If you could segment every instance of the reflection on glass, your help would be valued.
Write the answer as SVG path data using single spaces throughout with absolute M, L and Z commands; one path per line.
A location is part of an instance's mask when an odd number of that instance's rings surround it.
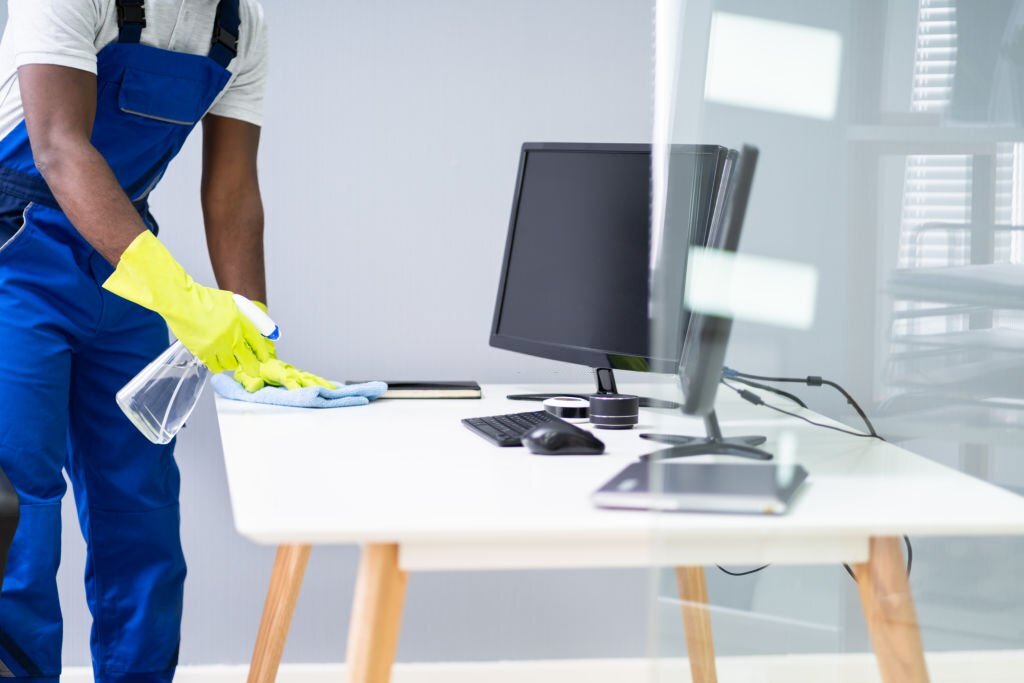
M 933 460 L 1024 494 L 1024 0 L 829 0 L 825 2 L 736 0 L 659 1 L 658 5 L 680 5 L 675 35 L 659 26 L 659 38 L 673 34 L 676 52 L 659 46 L 660 59 L 676 58 L 658 77 L 674 85 L 657 98 L 655 141 L 735 146 L 747 142 L 761 147 L 761 161 L 740 255 L 813 265 L 817 275 L 815 317 L 806 323 L 779 328 L 778 301 L 758 307 L 755 298 L 790 300 L 766 292 L 775 279 L 745 280 L 739 299 L 732 293 L 732 265 L 689 259 L 687 301 L 691 306 L 737 318 L 726 363 L 739 371 L 779 377 L 826 376 L 851 391 L 884 438 L 918 454 L 913 467 L 930 468 Z M 1001 538 L 921 538 L 912 538 L 915 555 L 912 584 L 926 647 L 941 661 L 946 651 L 1024 649 L 1024 590 L 1017 579 L 1024 564 L 1024 540 Z M 727 577 L 708 571 L 711 604 L 737 610 L 733 624 L 715 614 L 722 654 L 866 653 L 869 649 L 856 601 L 857 586 L 837 567 L 775 567 L 747 577 Z M 668 662 L 684 652 L 674 585 L 660 589 L 664 614 L 658 651 Z M 813 409 L 859 430 L 861 421 L 841 396 L 800 386 L 792 390 Z M 839 627 L 830 638 L 803 628 L 783 643 L 756 621 L 763 615 Z M 774 448 L 780 462 L 798 461 L 820 433 L 804 425 Z M 750 407 L 742 427 L 751 432 L 765 431 L 766 415 Z M 722 664 L 720 681 L 761 680 L 728 672 Z M 671 164 L 664 153 L 654 173 L 670 176 Z M 893 470 L 894 495 L 898 477 L 918 476 L 917 469 Z M 830 476 L 857 476 L 857 461 L 850 471 L 825 473 Z M 655 226 L 667 223 L 664 211 L 655 215 Z
M 840 73 L 841 37 L 834 31 L 718 11 L 712 18 L 705 90 L 706 101 L 821 119 L 832 119 L 835 115 Z
M 888 276 L 892 316 L 881 394 L 887 426 L 907 436 L 931 436 L 952 432 L 984 444 L 1001 442 L 1024 425 L 1024 293 L 1021 144 L 992 136 L 965 154 L 949 154 L 940 143 L 932 152 L 906 155 L 896 267 Z M 1021 54 L 1021 29 L 1010 21 L 1017 3 L 1001 0 L 958 8 L 951 0 L 920 0 L 918 7 L 910 111 L 960 123 L 990 119 L 1021 120 L 1014 99 L 1020 88 L 997 87 L 1007 75 L 1019 74 L 1016 64 Z M 975 447 L 975 460 L 988 458 Z M 964 127 L 963 138 L 978 131 Z M 1007 129 L 1008 139 L 1020 132 Z M 955 136 L 944 147 L 959 141 Z
M 688 258 L 685 292 L 685 303 L 689 310 L 709 315 L 808 330 L 813 325 L 817 284 L 817 270 L 813 266 L 769 258 L 702 248 L 691 247 Z

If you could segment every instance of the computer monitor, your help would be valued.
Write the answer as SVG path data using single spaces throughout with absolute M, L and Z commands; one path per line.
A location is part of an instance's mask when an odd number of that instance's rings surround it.
M 522 148 L 509 229 L 490 338 L 490 346 L 595 368 L 598 393 L 615 393 L 614 369 L 672 373 L 677 368 L 685 319 L 676 322 L 678 346 L 666 349 L 662 357 L 652 357 L 650 335 L 652 157 L 650 145 L 604 144 L 526 143 Z M 672 176 L 668 210 L 683 218 L 673 223 L 688 228 L 688 235 L 676 236 L 672 248 L 684 251 L 689 243 L 705 243 L 728 149 L 711 145 L 677 145 L 671 149 Z M 671 295 L 682 312 L 683 280 Z M 551 394 L 531 394 L 511 398 L 542 399 Z M 645 400 L 644 405 L 672 406 L 664 402 Z
M 769 460 L 773 455 L 755 447 L 765 443 L 764 436 L 724 437 L 721 431 L 714 408 L 732 324 L 732 318 L 691 312 L 684 335 L 678 370 L 683 397 L 682 410 L 685 414 L 704 417 L 707 438 L 662 434 L 641 434 L 643 438 L 675 445 L 669 449 L 649 454 L 648 458 L 659 460 L 698 455 L 732 455 L 760 460 Z M 757 148 L 745 145 L 729 170 L 720 206 L 713 221 L 714 228 L 706 246 L 725 252 L 737 252 L 758 156 Z

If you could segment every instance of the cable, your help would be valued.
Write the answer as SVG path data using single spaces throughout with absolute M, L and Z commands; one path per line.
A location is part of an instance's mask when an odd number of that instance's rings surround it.
M 792 378 L 763 376 L 743 373 L 724 366 L 721 383 L 736 392 L 746 401 L 804 421 L 812 425 L 858 437 L 885 440 L 877 431 L 865 412 L 851 394 L 837 383 L 818 376 L 809 376 L 805 378 Z M 733 386 L 727 378 L 748 386 L 768 391 L 792 400 L 804 408 L 808 408 L 805 403 L 793 395 L 759 382 L 798 383 L 813 387 L 828 386 L 839 392 L 853 408 L 866 425 L 869 433 L 862 433 L 816 422 L 799 414 L 769 404 L 762 398 L 753 392 Z M 908 579 L 911 574 L 913 563 L 913 548 L 908 535 L 902 535 L 907 551 L 907 561 L 906 570 Z M 721 571 L 731 576 L 745 576 L 761 571 L 770 565 L 766 565 L 743 572 L 732 572 L 716 564 Z M 851 567 L 844 563 L 843 567 L 856 583 L 857 579 Z
M 735 577 L 741 577 L 750 575 L 761 571 L 769 567 L 771 565 L 767 564 L 747 571 L 735 572 L 726 569 L 720 565 L 715 565 L 718 569 L 728 575 Z
M 865 438 L 880 438 L 875 434 L 863 433 L 845 429 L 831 425 L 817 422 L 799 414 L 772 405 L 764 401 L 761 397 L 754 393 L 734 386 L 723 378 L 720 383 L 736 392 L 745 400 L 755 405 L 765 407 L 778 412 L 804 421 L 814 426 L 832 430 L 853 436 Z
M 766 403 L 761 397 L 754 393 L 734 386 L 723 378 L 721 383 L 736 392 L 745 400 L 755 405 L 763 406 L 803 420 L 813 425 L 838 431 L 856 436 L 872 438 L 870 434 L 864 434 L 838 428 L 830 425 L 826 425 L 816 422 L 792 412 L 781 409 Z M 719 565 L 714 565 L 721 571 L 729 576 L 738 577 L 747 576 L 762 571 L 771 565 L 767 564 L 750 570 L 738 572 L 731 571 Z M 756 383 L 736 379 L 746 384 L 761 387 Z M 791 397 L 803 407 L 807 407 L 801 400 Z M 844 564 L 848 572 L 852 573 L 848 566 Z M 786 394 L 782 392 L 776 391 L 774 393 Z M 768 391 L 774 391 L 770 387 Z
M 737 377 L 733 380 L 748 386 L 773 393 L 786 398 L 794 402 L 802 408 L 808 409 L 807 404 L 797 396 L 786 391 L 750 380 Z
M 913 564 L 913 550 L 910 539 L 907 535 L 903 535 L 902 537 L 904 541 L 907 552 L 906 574 L 908 578 L 910 577 Z M 849 565 L 844 563 L 843 566 L 846 571 L 856 583 L 857 579 L 852 569 Z
M 747 380 L 755 380 L 765 382 L 794 383 L 804 384 L 811 387 L 828 386 L 834 389 L 844 396 L 848 404 L 852 406 L 867 427 L 870 435 L 881 439 L 872 423 L 862 408 L 849 392 L 836 382 L 817 376 L 810 376 L 803 378 L 773 377 L 756 375 L 740 372 L 726 366 L 723 370 L 723 377 L 728 379 Z

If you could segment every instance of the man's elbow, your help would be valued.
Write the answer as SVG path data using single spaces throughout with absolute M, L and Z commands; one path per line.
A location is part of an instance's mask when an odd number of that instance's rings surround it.
M 65 169 L 70 168 L 81 162 L 84 156 L 91 148 L 91 142 L 83 136 L 63 134 L 38 136 L 30 141 L 34 165 L 44 178 L 49 179 L 60 176 Z

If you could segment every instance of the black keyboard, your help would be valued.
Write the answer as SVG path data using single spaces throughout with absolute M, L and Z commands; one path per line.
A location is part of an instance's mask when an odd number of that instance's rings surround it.
M 536 411 L 475 418 L 467 418 L 462 420 L 463 424 L 472 431 L 499 446 L 505 447 L 514 446 L 521 446 L 521 437 L 535 427 L 545 422 L 560 420 L 545 411 Z

